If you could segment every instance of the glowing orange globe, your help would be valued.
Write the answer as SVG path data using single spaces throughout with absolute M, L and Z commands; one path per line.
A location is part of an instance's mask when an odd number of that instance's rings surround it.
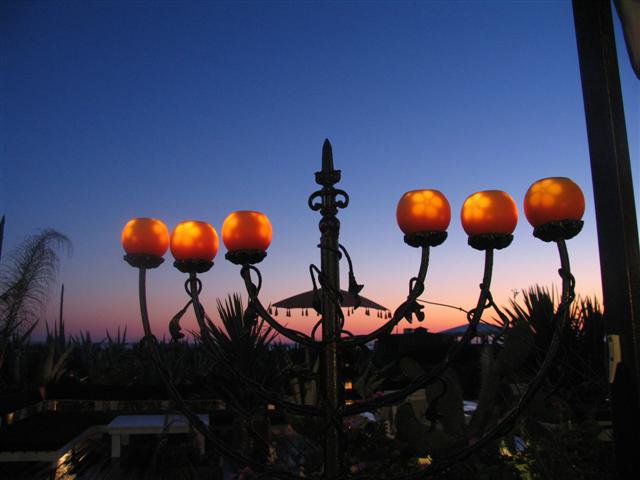
M 185 221 L 178 224 L 174 229 L 171 235 L 171 252 L 176 260 L 187 260 L 212 261 L 217 253 L 219 245 L 218 235 L 213 226 L 205 222 L 199 221 Z
M 122 231 L 121 238 L 121 242 L 124 249 L 127 254 L 138 254 L 153 255 L 162 257 L 167 251 L 169 244 L 169 235 L 167 226 L 162 221 L 151 218 L 136 218 L 128 221 Z
M 407 235 L 421 232 L 442 231 L 446 231 L 450 223 L 451 217 L 451 212 L 450 205 L 447 199 L 440 191 L 436 190 L 424 189 L 426 190 L 415 190 L 407 192 L 403 195 L 398 203 L 396 211 L 396 216 L 397 222 L 401 230 Z
M 565 177 L 550 177 L 539 180 L 531 185 L 525 196 L 524 203 L 525 215 L 532 226 L 537 227 L 552 221 L 569 220 L 580 220 L 584 214 L 585 206 L 584 196 L 579 186 L 570 179 Z
M 467 198 L 463 204 L 461 211 L 461 220 L 464 230 L 469 236 L 473 236 L 483 234 L 511 234 L 517 225 L 518 215 L 516 204 L 512 197 L 506 192 L 498 190 L 488 190 L 474 193 Z
M 270 244 L 272 239 L 272 226 L 267 216 L 261 212 L 255 211 L 235 211 L 228 215 L 223 223 L 222 230 L 222 240 L 229 252 L 233 252 L 241 250 L 253 250 L 266 251 Z

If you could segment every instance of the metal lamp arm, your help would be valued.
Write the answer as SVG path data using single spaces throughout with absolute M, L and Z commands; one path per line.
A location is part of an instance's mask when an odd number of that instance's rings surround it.
M 520 398 L 517 404 L 505 414 L 495 426 L 488 430 L 478 439 L 474 443 L 456 451 L 442 460 L 435 462 L 422 471 L 390 478 L 389 480 L 416 480 L 431 477 L 438 472 L 447 468 L 477 451 L 498 437 L 507 433 L 522 412 L 526 408 L 542 385 L 559 349 L 564 328 L 566 324 L 570 307 L 575 297 L 575 281 L 570 269 L 570 263 L 565 240 L 557 240 L 561 266 L 559 273 L 562 279 L 562 291 L 561 302 L 554 315 L 555 328 L 553 337 L 542 364 L 536 375 Z M 367 475 L 353 478 L 352 480 L 371 480 L 375 478 Z
M 244 374 L 236 369 L 226 358 L 220 358 L 219 353 L 218 356 L 225 366 L 234 377 L 240 380 L 254 393 L 258 396 L 271 403 L 293 413 L 302 415 L 319 417 L 323 416 L 323 411 L 317 407 L 290 402 L 281 399 L 276 393 L 268 391 L 258 382 L 248 377 Z M 201 339 L 211 339 L 208 328 L 206 328 L 206 321 L 211 322 L 199 300 L 198 289 L 191 288 L 190 292 L 197 321 L 199 325 L 205 326 L 203 331 L 206 332 L 206 336 L 201 336 Z M 206 344 L 204 345 L 214 348 L 213 343 Z
M 419 271 L 417 277 L 414 277 L 410 283 L 410 292 L 407 298 L 395 311 L 391 319 L 382 326 L 368 334 L 364 335 L 351 336 L 347 338 L 342 338 L 340 342 L 340 347 L 347 347 L 363 345 L 380 337 L 392 331 L 395 326 L 404 318 L 416 311 L 418 297 L 424 292 L 424 281 L 427 273 L 429 262 L 429 247 L 425 246 L 421 248 L 421 261 Z
M 292 341 L 311 348 L 316 349 L 320 349 L 320 344 L 307 335 L 299 331 L 286 327 L 282 325 L 268 313 L 267 309 L 263 306 L 258 297 L 261 284 L 261 276 L 259 270 L 254 266 L 244 265 L 241 270 L 241 276 L 244 280 L 245 286 L 252 308 L 275 330 L 280 334 Z M 257 287 L 253 282 L 250 273 L 252 269 L 256 271 L 259 276 L 259 283 Z
M 264 465 L 231 449 L 227 443 L 214 434 L 188 406 L 169 377 L 158 348 L 157 341 L 152 332 L 149 320 L 146 295 L 146 268 L 139 267 L 139 299 L 142 325 L 145 334 L 143 341 L 147 344 L 157 369 L 159 376 L 175 402 L 179 411 L 186 417 L 190 424 L 209 440 L 220 453 L 242 465 L 246 465 L 257 471 L 262 472 L 268 470 L 273 478 L 288 480 L 297 480 L 301 477 L 289 474 L 285 471 L 267 469 Z
M 487 301 L 490 296 L 490 288 L 493 265 L 493 248 L 485 251 L 485 260 L 483 280 L 480 286 L 480 292 L 475 309 L 468 313 L 469 324 L 461 339 L 451 346 L 444 360 L 430 371 L 416 377 L 404 388 L 388 394 L 361 402 L 343 406 L 339 412 L 341 416 L 349 416 L 365 412 L 373 409 L 396 404 L 403 401 L 410 394 L 438 380 L 461 350 L 475 335 L 477 326 L 487 305 Z
M 557 244 L 561 266 L 558 272 L 562 280 L 562 292 L 561 301 L 554 315 L 555 330 L 544 360 L 535 376 L 519 399 L 517 404 L 508 411 L 496 425 L 487 431 L 473 444 L 453 454 L 443 462 L 442 467 L 438 463 L 437 468 L 443 468 L 467 456 L 496 438 L 506 433 L 512 426 L 522 412 L 529 404 L 541 387 L 560 347 L 563 332 L 567 322 L 570 307 L 575 297 L 575 280 L 571 272 L 568 252 L 565 240 L 557 240 Z
M 204 320 L 204 310 L 198 299 L 199 299 L 199 292 L 201 291 L 202 285 L 201 281 L 197 277 L 196 273 L 191 272 L 185 285 L 185 289 L 191 299 L 191 301 L 200 332 L 200 338 L 205 343 L 209 343 L 211 340 L 211 336 Z

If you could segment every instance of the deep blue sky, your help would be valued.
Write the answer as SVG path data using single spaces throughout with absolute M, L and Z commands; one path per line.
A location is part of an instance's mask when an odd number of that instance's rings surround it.
M 274 242 L 264 266 L 266 299 L 276 300 L 307 288 L 307 263 L 317 260 L 317 215 L 306 208 L 306 197 L 314 191 L 313 172 L 319 168 L 322 141 L 326 136 L 333 142 L 336 166 L 344 171 L 342 187 L 350 192 L 353 204 L 341 213 L 343 241 L 352 251 L 359 280 L 367 285 L 364 294 L 392 306 L 400 301 L 417 266 L 417 253 L 405 245 L 395 223 L 395 204 L 405 190 L 436 187 L 447 195 L 454 211 L 449 241 L 434 252 L 426 298 L 459 304 L 472 305 L 481 273 L 481 255 L 469 248 L 458 219 L 460 206 L 470 192 L 498 187 L 511 193 L 519 205 L 530 182 L 545 176 L 569 176 L 582 186 L 588 199 L 585 232 L 572 243 L 579 292 L 600 293 L 589 162 L 571 3 L 535 2 L 218 3 L 201 2 L 4 2 L 0 7 L 0 213 L 6 214 L 5 254 L 25 236 L 49 226 L 67 234 L 74 241 L 74 256 L 63 260 L 60 279 L 66 284 L 68 323 L 102 332 L 106 325 L 125 325 L 138 332 L 134 272 L 122 262 L 118 235 L 128 217 L 153 215 L 166 221 L 170 228 L 183 218 L 207 220 L 219 230 L 226 214 L 235 209 L 258 209 L 268 214 L 274 227 Z M 500 300 L 506 299 L 512 288 L 556 282 L 554 250 L 530 237 L 531 230 L 522 213 L 514 246 L 497 257 L 495 286 Z M 640 92 L 621 42 L 618 47 L 636 192 L 638 196 Z M 152 312 L 158 329 L 182 302 L 181 276 L 166 264 L 151 279 Z M 222 249 L 214 270 L 205 277 L 206 302 L 242 287 L 236 269 L 224 261 Z M 449 311 L 428 311 L 435 323 L 460 321 Z

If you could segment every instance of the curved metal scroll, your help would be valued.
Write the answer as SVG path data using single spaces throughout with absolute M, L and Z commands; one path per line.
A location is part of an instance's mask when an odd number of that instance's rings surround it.
M 161 379 L 175 402 L 179 410 L 187 419 L 191 425 L 210 441 L 221 454 L 241 464 L 246 465 L 259 472 L 268 472 L 269 478 L 288 480 L 299 480 L 300 477 L 281 470 L 274 469 L 241 454 L 228 446 L 226 441 L 214 434 L 188 406 L 171 380 L 166 369 L 158 348 L 157 341 L 151 330 L 148 314 L 146 295 L 146 268 L 142 267 L 139 271 L 139 299 L 142 325 L 145 334 L 143 341 L 147 344 Z M 198 292 L 195 287 L 192 292 Z
M 453 344 L 442 362 L 429 371 L 415 378 L 404 388 L 388 394 L 350 405 L 343 406 L 339 413 L 343 416 L 353 415 L 382 407 L 396 404 L 401 402 L 410 394 L 438 380 L 461 350 L 475 335 L 477 326 L 487 305 L 487 299 L 489 298 L 493 264 L 493 249 L 488 249 L 485 253 L 485 262 L 483 280 L 480 286 L 480 294 L 475 309 L 470 312 L 469 319 L 469 324 L 461 339 Z
M 282 325 L 270 315 L 260 301 L 258 296 L 259 292 L 259 288 L 255 285 L 251 279 L 251 270 L 255 270 L 261 279 L 260 273 L 256 267 L 244 265 L 241 270 L 241 276 L 244 280 L 246 289 L 252 306 L 255 310 L 272 328 L 285 337 L 302 345 L 316 349 L 320 348 L 320 343 L 303 333 L 289 328 Z M 260 279 L 259 284 L 262 284 Z
M 386 480 L 416 480 L 431 477 L 438 472 L 442 471 L 477 451 L 498 437 L 506 433 L 538 392 L 559 349 L 563 331 L 567 321 L 569 309 L 575 297 L 575 281 L 570 269 L 569 257 L 565 241 L 560 239 L 557 243 L 561 263 L 561 267 L 558 272 L 562 280 L 562 299 L 554 316 L 555 328 L 553 337 L 542 364 L 536 375 L 518 401 L 499 421 L 496 425 L 488 430 L 479 438 L 472 443 L 448 455 L 444 458 L 436 461 L 423 470 L 409 474 L 391 477 Z M 376 475 L 361 475 L 354 477 L 348 477 L 352 480 L 376 480 Z
M 346 338 L 341 339 L 340 347 L 348 347 L 362 345 L 374 340 L 385 334 L 391 332 L 396 325 L 404 318 L 410 317 L 412 313 L 419 312 L 422 307 L 417 303 L 417 299 L 424 291 L 424 281 L 427 273 L 429 262 L 429 246 L 421 247 L 421 261 L 418 275 L 412 279 L 410 292 L 406 301 L 401 304 L 395 311 L 391 319 L 383 325 L 371 333 L 364 335 L 356 335 Z
M 323 415 L 322 410 L 314 406 L 295 403 L 281 399 L 276 393 L 268 391 L 258 382 L 246 376 L 233 367 L 232 363 L 225 359 L 222 359 L 225 366 L 234 377 L 240 380 L 254 393 L 263 399 L 292 413 L 311 416 L 320 417 Z M 204 309 L 199 299 L 199 290 L 192 288 L 189 292 L 198 324 L 201 325 L 206 325 L 206 321 L 211 322 Z M 211 337 L 208 333 L 210 329 L 206 328 L 200 335 L 206 345 L 208 344 Z

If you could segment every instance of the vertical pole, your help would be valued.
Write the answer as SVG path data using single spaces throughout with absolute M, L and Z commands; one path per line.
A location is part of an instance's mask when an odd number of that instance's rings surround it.
M 4 233 L 5 220 L 5 216 L 3 215 L 1 220 L 0 221 L 0 257 L 1 259 L 2 248 Z
M 59 320 L 60 326 L 63 322 L 64 300 L 64 284 L 62 284 L 61 287 L 60 299 L 59 312 Z
M 609 0 L 573 0 L 573 9 L 585 111 L 596 212 L 606 329 L 608 336 L 618 335 L 620 339 L 622 361 L 610 386 L 616 457 L 619 478 L 640 478 L 640 464 L 637 460 L 637 436 L 640 429 L 640 383 L 639 379 L 640 327 L 640 258 L 632 179 L 611 9 Z
M 324 187 L 316 193 L 322 200 L 319 208 L 322 215 L 319 225 L 321 236 L 320 242 L 321 254 L 322 318 L 322 337 L 325 344 L 322 350 L 322 386 L 324 401 L 326 427 L 325 431 L 324 474 L 325 479 L 334 479 L 340 475 L 341 458 L 340 437 L 340 425 L 334 422 L 336 410 L 339 406 L 340 392 L 337 344 L 340 334 L 338 327 L 338 294 L 340 290 L 339 277 L 339 235 L 340 223 L 337 216 L 339 205 L 336 199 L 338 192 L 333 186 L 340 181 L 340 171 L 333 168 L 332 147 L 327 139 L 323 144 L 322 170 L 316 173 L 316 183 Z
M 326 429 L 325 452 L 325 477 L 331 480 L 339 475 L 340 458 L 339 431 L 338 426 L 333 423 L 334 414 L 339 404 L 339 371 L 336 338 L 339 333 L 337 329 L 337 308 L 330 298 L 331 294 L 327 289 L 323 289 L 322 308 L 323 313 L 322 322 L 322 340 L 333 340 L 324 346 L 323 353 L 323 366 L 325 398 L 327 403 L 325 407 L 325 420 L 330 426 Z M 339 228 L 339 222 L 336 218 L 332 225 L 321 225 L 321 230 L 324 230 L 321 236 L 321 270 L 327 286 L 331 289 L 335 288 L 339 289 L 339 271 L 337 254 L 332 249 L 337 247 L 338 241 L 337 228 Z M 337 230 L 332 230 L 334 225 Z
M 64 313 L 64 284 L 62 284 L 61 289 L 60 297 L 59 316 L 59 323 L 60 345 L 61 349 L 64 349 L 66 346 L 64 322 L 63 311 Z

